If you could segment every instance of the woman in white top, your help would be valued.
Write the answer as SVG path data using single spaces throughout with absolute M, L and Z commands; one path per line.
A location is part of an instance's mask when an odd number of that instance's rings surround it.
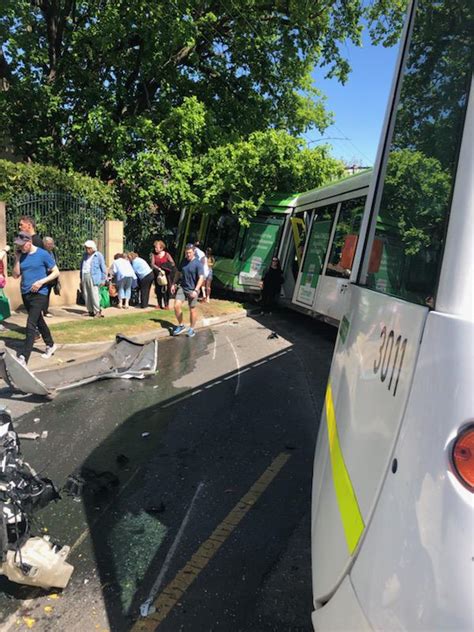
M 117 253 L 114 257 L 114 261 L 110 269 L 110 272 L 114 277 L 118 290 L 118 297 L 119 299 L 118 308 L 128 309 L 131 296 L 131 292 L 133 281 L 137 279 L 135 272 L 128 258 L 123 253 Z

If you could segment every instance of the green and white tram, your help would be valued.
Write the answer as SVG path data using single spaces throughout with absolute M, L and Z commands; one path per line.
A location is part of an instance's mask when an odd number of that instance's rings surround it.
M 474 264 L 473 117 L 472 73 L 473 47 L 473 5 L 471 0 L 418 1 L 410 5 L 390 101 L 347 289 L 347 300 L 336 343 L 314 461 L 312 520 L 313 627 L 317 630 L 474 630 L 473 604 L 474 462 Z
M 282 195 L 269 198 L 256 216 L 251 219 L 248 226 L 241 225 L 237 217 L 228 211 L 218 215 L 207 215 L 183 213 L 178 230 L 180 253 L 184 253 L 184 244 L 189 241 L 193 242 L 198 239 L 207 246 L 211 247 L 216 260 L 213 272 L 213 285 L 232 292 L 249 294 L 258 293 L 262 276 L 265 270 L 269 268 L 272 256 L 285 250 L 287 243 L 292 240 L 292 223 L 291 219 L 296 195 Z

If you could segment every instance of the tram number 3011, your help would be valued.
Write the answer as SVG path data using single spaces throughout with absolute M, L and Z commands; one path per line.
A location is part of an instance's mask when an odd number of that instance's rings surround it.
M 402 339 L 402 334 L 395 338 L 395 333 L 391 329 L 387 335 L 387 327 L 383 326 L 380 336 L 380 344 L 378 356 L 375 360 L 373 369 L 375 374 L 379 373 L 379 376 L 382 383 L 386 383 L 389 391 L 391 391 L 393 396 L 396 395 L 404 358 L 407 342 L 407 338 Z M 388 376 L 389 380 L 386 382 Z

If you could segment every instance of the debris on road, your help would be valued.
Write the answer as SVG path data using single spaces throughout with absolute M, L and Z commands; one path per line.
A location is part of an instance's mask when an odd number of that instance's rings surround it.
M 45 369 L 34 373 L 18 361 L 17 357 L 10 350 L 6 348 L 4 343 L 0 343 L 0 375 L 11 388 L 24 393 L 40 395 L 50 399 L 61 391 L 106 378 L 141 379 L 156 374 L 158 350 L 157 339 L 143 344 L 135 342 L 119 334 L 110 348 L 97 357 L 90 360 L 74 361 L 66 367 Z
M 269 339 L 275 339 L 279 338 L 278 334 L 275 332 L 271 332 L 271 334 L 266 338 Z
M 46 506 L 53 500 L 59 500 L 59 493 L 51 480 L 39 476 L 31 466 L 22 459 L 20 449 L 20 439 L 14 428 L 10 412 L 5 408 L 0 408 L 0 574 L 4 575 L 11 581 L 21 584 L 49 589 L 53 587 L 66 588 L 74 569 L 72 565 L 66 562 L 71 547 L 63 547 L 51 542 L 49 536 L 33 536 L 31 530 L 34 512 Z M 41 436 L 37 433 L 25 433 L 25 436 L 34 435 Z

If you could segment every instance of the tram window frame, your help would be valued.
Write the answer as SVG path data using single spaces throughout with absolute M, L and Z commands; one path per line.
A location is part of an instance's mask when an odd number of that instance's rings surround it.
M 328 246 L 329 253 L 327 257 L 327 261 L 324 272 L 324 276 L 347 279 L 349 278 L 352 271 L 355 258 L 356 247 L 359 239 L 363 215 L 367 197 L 366 195 L 357 195 L 359 196 L 349 198 L 340 202 L 340 207 L 334 232 L 331 242 Z M 344 246 L 337 243 L 341 240 L 350 235 L 356 235 L 356 240 L 355 242 L 350 266 L 343 269 L 336 269 L 341 261 Z M 350 213 L 349 221 L 350 227 L 350 232 L 343 234 L 338 234 L 339 229 L 341 222 L 346 222 L 347 218 L 345 214 L 345 211 Z M 357 209 L 361 212 L 352 218 L 352 212 Z M 354 224 L 354 220 L 358 220 L 358 224 Z M 340 249 L 340 254 L 337 250 Z
M 469 96 L 471 75 L 470 64 L 461 65 L 449 46 L 457 53 L 463 41 L 469 41 L 462 37 L 466 22 L 459 18 L 456 23 L 460 32 L 451 30 L 441 38 L 439 32 L 443 19 L 441 5 L 427 8 L 420 4 L 416 9 L 411 33 L 398 79 L 397 98 L 392 110 L 377 187 L 370 214 L 370 227 L 364 248 L 363 261 L 359 283 L 373 291 L 417 304 L 433 308 L 435 303 L 451 210 L 452 200 Z M 389 209 L 398 195 L 403 201 L 404 220 L 413 231 L 417 230 L 423 239 L 416 250 L 398 224 L 398 246 L 404 248 L 404 254 L 394 266 L 390 261 L 390 255 L 383 249 L 381 259 L 376 270 L 369 270 L 375 242 L 382 237 L 383 244 L 394 218 L 399 219 L 400 215 Z M 430 165 L 433 171 L 437 168 L 440 176 L 447 176 L 450 180 L 443 190 L 441 186 L 434 193 L 422 178 L 424 165 Z M 432 94 L 429 89 L 440 76 L 446 84 L 451 79 L 458 92 L 453 94 L 445 88 L 437 92 L 438 100 L 430 103 L 423 117 L 423 97 Z M 390 180 L 398 157 L 412 167 L 406 174 L 414 184 L 410 187 L 399 177 L 399 189 L 394 185 L 390 191 Z M 451 147 L 442 146 L 435 132 L 441 121 L 450 132 Z M 413 89 L 419 76 L 423 77 L 424 63 L 433 74 L 425 73 L 426 85 L 420 83 L 417 94 Z M 440 47 L 431 46 L 426 31 L 428 22 Z M 456 61 L 451 76 L 446 70 L 450 54 Z M 426 209 L 425 223 L 420 222 L 421 215 L 415 216 L 417 206 Z M 379 272 L 385 253 L 386 263 L 385 280 Z M 403 117 L 408 114 L 412 125 L 403 127 Z M 459 79 L 458 67 L 465 67 L 465 75 Z M 419 28 L 423 36 L 419 41 L 415 39 Z M 425 198 L 414 196 L 419 191 L 425 192 Z M 418 165 L 419 171 L 418 182 L 414 168 Z M 472 52 L 466 49 L 466 58 L 471 58 Z M 414 112 L 410 111 L 410 103 L 417 107 Z M 454 116 L 449 118 L 449 103 Z M 423 10 L 428 14 L 423 24 Z M 407 192 L 413 194 L 413 199 L 407 198 Z M 433 51 L 431 58 L 427 51 Z M 439 57 L 433 56 L 438 51 Z M 423 275 L 426 281 L 423 286 Z
M 223 214 L 211 216 L 209 222 L 206 233 L 206 238 L 205 243 L 212 248 L 213 256 L 223 259 L 234 259 L 239 248 L 239 238 L 241 234 L 241 225 L 237 217 L 231 213 L 221 213 Z M 216 227 L 218 223 L 229 218 L 232 222 L 231 228 L 236 232 L 229 240 L 228 234 L 222 237 L 221 228 Z M 218 228 L 214 236 L 213 233 L 215 227 Z M 224 244 L 224 248 L 220 247 Z

